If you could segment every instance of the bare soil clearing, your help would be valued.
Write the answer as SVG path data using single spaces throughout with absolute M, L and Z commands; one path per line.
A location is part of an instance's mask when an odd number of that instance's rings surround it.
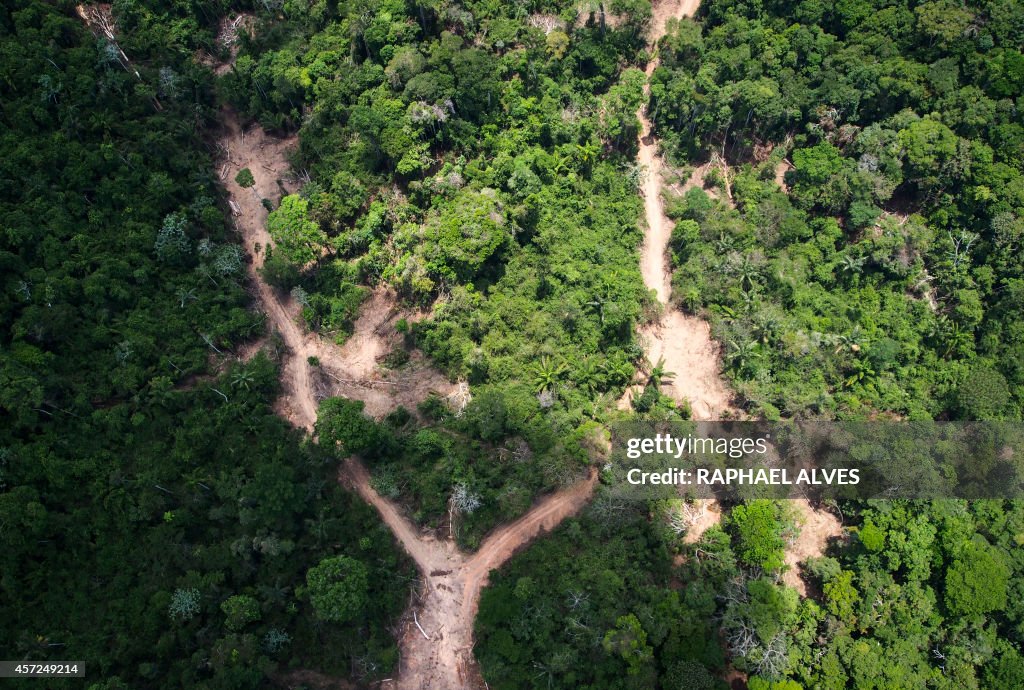
M 684 314 L 668 305 L 671 293 L 671 281 L 667 251 L 674 223 L 665 216 L 662 198 L 663 166 L 645 109 L 641 107 L 637 114 L 641 124 L 638 155 L 638 162 L 646 172 L 642 186 L 647 229 L 641 249 L 641 272 L 646 286 L 656 294 L 658 301 L 667 306 L 660 320 L 638 329 L 650 362 L 655 364 L 663 359 L 666 370 L 673 373 L 662 389 L 677 401 L 684 399 L 690 401 L 693 419 L 708 420 L 742 417 L 742 413 L 732 405 L 732 393 L 721 377 L 719 345 L 711 338 L 709 324 L 702 319 Z M 786 550 L 785 562 L 791 569 L 782 577 L 785 583 L 807 596 L 807 585 L 800 576 L 799 564 L 823 553 L 830 539 L 842 536 L 842 525 L 835 516 L 825 511 L 814 509 L 806 499 L 798 499 L 792 503 L 803 525 L 800 534 Z M 699 6 L 699 0 L 682 0 L 678 2 L 654 3 L 651 39 L 653 47 L 664 34 L 667 20 L 673 17 L 692 16 Z M 689 528 L 684 539 L 687 543 L 696 543 L 707 529 L 721 520 L 721 513 L 715 500 L 711 499 L 701 519 Z M 674 190 L 681 194 L 692 187 L 701 186 L 710 163 L 696 168 L 682 186 Z M 786 192 L 784 175 L 792 166 L 784 160 L 776 168 L 775 181 Z M 628 407 L 631 396 L 639 393 L 643 388 L 633 387 L 620 402 L 620 407 Z M 646 73 L 649 79 L 659 63 L 656 58 L 648 63 Z
M 721 523 L 722 515 L 722 511 L 721 506 L 716 498 L 704 499 L 703 511 L 696 520 L 690 524 L 682 540 L 686 544 L 694 544 L 700 541 L 706 531 L 712 527 Z
M 663 359 L 666 371 L 672 372 L 671 384 L 663 389 L 676 401 L 689 400 L 694 419 L 707 420 L 741 416 L 740 412 L 731 405 L 732 394 L 721 378 L 719 347 L 711 337 L 709 325 L 700 318 L 684 314 L 667 305 L 665 312 L 657 322 L 640 327 L 639 333 L 645 345 L 649 361 L 654 365 Z M 665 215 L 662 198 L 663 168 L 658 149 L 658 142 L 651 132 L 651 123 L 643 105 L 637 114 L 641 124 L 638 155 L 638 163 L 645 171 L 642 190 L 647 228 L 641 249 L 640 268 L 645 285 L 655 293 L 659 302 L 668 305 L 672 293 L 667 250 L 674 225 Z M 697 0 L 655 3 L 650 42 L 653 47 L 664 33 L 667 19 L 693 15 L 699 5 Z M 701 183 L 705 165 L 695 171 L 681 191 Z M 649 79 L 659 63 L 656 57 L 647 64 L 646 73 Z M 628 407 L 630 397 L 640 392 L 634 387 L 620 402 L 620 407 Z M 645 96 L 650 89 L 645 84 Z
M 782 191 L 788 194 L 790 190 L 785 181 L 785 174 L 794 168 L 788 160 L 783 160 L 777 164 L 774 175 L 774 181 Z
M 238 212 L 234 220 L 251 261 L 249 272 L 259 300 L 270 322 L 291 352 L 283 366 L 282 377 L 284 393 L 279 402 L 279 412 L 295 425 L 312 430 L 319 400 L 330 395 L 339 395 L 364 401 L 367 414 L 380 418 L 401 405 L 411 409 L 433 391 L 446 396 L 456 388 L 443 375 L 429 367 L 420 352 L 413 352 L 409 363 L 391 373 L 378 367 L 377 360 L 402 343 L 396 327 L 397 319 L 418 317 L 398 307 L 394 295 L 383 289 L 374 290 L 364 303 L 354 326 L 354 332 L 341 347 L 305 330 L 300 321 L 300 308 L 290 296 L 282 294 L 264 282 L 258 271 L 262 267 L 266 248 L 272 241 L 265 227 L 268 212 L 261 203 L 262 198 L 277 199 L 283 191 L 292 191 L 287 154 L 296 144 L 296 138 L 279 138 L 268 135 L 258 126 L 244 132 L 235 113 L 226 110 L 223 117 L 223 134 L 219 142 L 222 152 L 219 164 L 223 181 Z M 256 184 L 248 189 L 241 188 L 233 178 L 241 168 L 249 168 Z M 319 368 L 308 363 L 311 356 L 319 359 Z
M 802 597 L 808 596 L 807 584 L 801 577 L 801 564 L 810 558 L 821 556 L 825 551 L 830 540 L 840 538 L 843 533 L 842 525 L 838 518 L 830 512 L 814 508 L 807 499 L 793 499 L 790 505 L 797 514 L 797 520 L 800 525 L 800 532 L 795 541 L 787 546 L 784 560 L 789 569 L 783 576 L 783 582 L 798 591 Z

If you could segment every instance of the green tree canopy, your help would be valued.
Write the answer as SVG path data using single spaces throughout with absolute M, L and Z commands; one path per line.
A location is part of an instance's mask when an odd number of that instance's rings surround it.
M 240 630 L 250 623 L 260 620 L 261 616 L 259 603 L 251 597 L 246 595 L 234 595 L 225 600 L 220 607 L 226 618 L 225 624 L 228 629 L 234 631 Z
M 242 168 L 237 174 L 235 178 L 236 183 L 243 188 L 249 188 L 255 185 L 255 180 L 250 168 Z
M 334 622 L 345 622 L 353 620 L 361 616 L 367 604 L 368 582 L 368 572 L 366 567 L 361 561 L 345 556 L 327 557 L 308 571 L 306 578 L 311 602 L 318 617 L 324 620 Z
M 736 506 L 730 515 L 730 521 L 737 540 L 737 553 L 741 561 L 749 565 L 760 567 L 768 571 L 777 570 L 782 567 L 785 543 L 782 538 L 783 525 L 780 519 L 778 507 L 770 500 L 758 499 L 743 505 Z
M 374 421 L 363 413 L 364 401 L 338 397 L 324 400 L 318 410 L 318 418 L 315 429 L 321 443 L 331 445 L 340 444 L 342 452 L 350 454 L 362 454 L 378 448 L 382 440 L 382 432 Z
M 963 419 L 972 420 L 999 420 L 1012 396 L 1005 377 L 990 366 L 979 365 L 972 368 L 957 389 L 955 394 L 956 406 Z
M 1007 601 L 1007 590 L 1010 571 L 999 552 L 979 538 L 979 541 L 968 542 L 963 548 L 947 571 L 945 579 L 945 600 L 947 607 L 953 615 L 972 616 L 979 615 L 1003 609 Z
M 309 218 L 309 201 L 297 195 L 288 195 L 283 198 L 279 208 L 270 213 L 267 220 L 267 228 L 276 245 L 289 261 L 301 265 L 305 265 L 316 259 L 327 242 L 327 237 L 318 224 Z

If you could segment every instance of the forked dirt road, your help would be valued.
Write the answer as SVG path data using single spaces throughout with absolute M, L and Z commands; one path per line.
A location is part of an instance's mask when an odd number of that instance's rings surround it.
M 311 334 L 299 325 L 299 308 L 290 297 L 283 296 L 264 281 L 259 272 L 270 237 L 265 228 L 267 213 L 260 200 L 279 196 L 278 180 L 287 177 L 287 153 L 296 141 L 268 136 L 257 126 L 243 132 L 235 114 L 225 110 L 221 137 L 223 181 L 237 210 L 235 222 L 251 260 L 249 271 L 260 305 L 290 353 L 281 367 L 284 392 L 277 411 L 294 425 L 312 432 L 321 394 L 341 395 L 365 401 L 367 413 L 380 418 L 400 405 L 412 408 L 431 392 L 450 393 L 455 387 L 424 362 L 415 360 L 395 378 L 384 379 L 376 368 L 376 359 L 392 347 L 393 324 L 401 314 L 391 296 L 377 290 L 364 304 L 353 335 L 340 347 Z M 483 686 L 473 658 L 473 625 L 481 591 L 486 584 L 488 573 L 541 533 L 550 530 L 585 505 L 596 485 L 597 471 L 571 487 L 545 497 L 520 519 L 496 529 L 473 555 L 462 554 L 452 542 L 421 534 L 392 502 L 378 495 L 370 485 L 370 475 L 359 462 L 351 458 L 343 465 L 338 479 L 372 504 L 420 570 L 424 582 L 419 601 L 407 617 L 401 640 L 402 666 L 393 687 L 412 690 L 474 688 Z M 245 190 L 234 181 L 235 173 L 248 166 L 257 183 Z M 309 356 L 320 359 L 316 368 L 308 362 Z M 315 371 L 329 372 L 326 382 Z
M 592 467 L 586 479 L 566 489 L 542 498 L 522 517 L 493 531 L 474 554 L 463 554 L 448 540 L 439 541 L 418 534 L 393 503 L 379 495 L 370 485 L 366 469 L 360 464 L 350 459 L 342 470 L 341 479 L 376 509 L 416 563 L 423 579 L 418 601 L 405 617 L 399 642 L 402 654 L 397 680 L 381 685 L 402 690 L 454 690 L 485 687 L 473 656 L 473 628 L 481 592 L 487 584 L 488 575 L 536 537 L 555 528 L 566 518 L 580 511 L 587 503 L 596 485 L 598 474 Z

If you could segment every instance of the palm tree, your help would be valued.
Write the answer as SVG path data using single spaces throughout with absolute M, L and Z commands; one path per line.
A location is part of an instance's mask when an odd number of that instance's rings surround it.
M 718 252 L 724 254 L 729 252 L 735 250 L 739 239 L 732 235 L 727 235 L 724 231 L 720 233 L 720 237 L 716 243 L 716 248 Z
M 351 4 L 349 11 L 349 27 L 351 39 L 351 48 L 350 59 L 353 63 L 355 59 L 355 47 L 358 41 L 362 43 L 367 59 L 372 59 L 372 53 L 365 33 L 373 23 L 377 11 L 372 2 L 364 1 Z
M 969 330 L 962 329 L 959 323 L 949 318 L 944 314 L 940 314 L 930 330 L 929 335 L 944 346 L 942 357 L 947 360 L 952 353 L 968 351 L 973 342 L 973 333 Z
M 576 369 L 577 377 L 581 385 L 586 391 L 592 395 L 596 392 L 599 383 L 598 379 L 600 372 L 600 368 L 594 357 L 586 357 L 577 365 Z
M 771 314 L 764 311 L 757 311 L 752 318 L 752 329 L 755 335 L 762 343 L 767 344 L 775 334 L 779 327 L 779 322 L 777 318 Z
M 254 381 L 254 377 L 252 373 L 246 369 L 241 368 L 233 372 L 231 382 L 232 387 L 248 391 L 251 387 Z
M 613 361 L 605 361 L 601 366 L 610 380 L 623 384 L 627 384 L 632 381 L 635 371 L 635 367 L 628 361 Z
M 648 377 L 648 383 L 656 388 L 660 388 L 661 385 L 664 379 L 674 379 L 675 373 L 665 369 L 665 362 L 664 358 L 660 358 L 657 364 L 652 369 Z
M 845 387 L 849 388 L 858 383 L 866 383 L 873 379 L 876 375 L 875 370 L 866 362 L 862 360 L 858 360 L 855 364 L 853 374 L 846 379 L 844 383 Z
M 719 312 L 727 322 L 735 321 L 737 315 L 735 310 L 726 305 L 714 304 L 716 305 L 712 305 L 712 310 Z
M 546 355 L 541 357 L 539 361 L 533 366 L 533 381 L 535 388 L 538 393 L 549 389 L 554 386 L 560 376 L 566 372 L 568 366 L 563 362 L 557 363 L 553 362 L 549 356 Z
M 745 281 L 749 289 L 753 289 L 755 280 L 759 275 L 760 271 L 758 266 L 751 261 L 749 255 L 744 254 L 737 263 L 735 263 L 732 270 L 739 277 L 741 289 Z
M 178 289 L 177 294 L 179 302 L 180 308 L 184 308 L 188 302 L 197 300 L 195 289 L 187 289 L 183 287 Z
M 583 144 L 577 144 L 577 150 L 576 152 L 585 168 L 598 156 L 600 150 L 596 144 L 589 140 L 588 140 Z
M 840 259 L 840 267 L 844 274 L 845 273 L 856 275 L 862 273 L 866 261 L 866 257 L 855 257 L 845 253 Z
M 306 519 L 305 521 L 308 533 L 311 533 L 315 537 L 317 545 L 320 546 L 326 539 L 329 533 L 329 521 L 325 510 L 321 509 L 315 519 Z
M 838 354 L 841 350 L 846 349 L 852 352 L 859 352 L 866 343 L 866 340 L 859 325 L 855 325 L 848 335 L 839 335 L 837 338 L 837 345 L 834 352 Z
M 754 290 L 741 290 L 741 298 L 743 305 L 743 312 L 748 314 L 756 310 L 756 309 L 760 303 L 759 296 Z
M 760 358 L 762 354 L 756 344 L 752 342 L 744 340 L 733 340 L 728 342 L 730 349 L 729 357 L 731 365 L 737 373 L 741 373 L 747 370 L 748 368 L 755 360 Z

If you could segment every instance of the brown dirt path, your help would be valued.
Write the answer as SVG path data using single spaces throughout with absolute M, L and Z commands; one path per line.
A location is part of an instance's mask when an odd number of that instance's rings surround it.
M 731 404 L 732 394 L 720 375 L 720 349 L 711 337 L 709 324 L 702 319 L 684 314 L 668 305 L 661 319 L 638 329 L 651 363 L 664 359 L 666 369 L 675 375 L 662 389 L 676 400 L 689 399 L 694 419 L 701 420 L 720 419 L 724 416 L 740 417 L 741 413 Z M 638 162 L 646 172 L 642 186 L 647 229 L 641 249 L 641 272 L 646 286 L 655 293 L 659 302 L 666 305 L 672 292 L 667 250 L 674 223 L 665 216 L 662 199 L 663 167 L 646 109 L 643 105 L 637 114 L 641 123 Z M 799 564 L 823 553 L 829 540 L 842 534 L 842 525 L 832 513 L 816 509 L 804 498 L 792 502 L 801 528 L 796 540 L 786 548 L 785 563 L 791 567 L 783 576 L 784 582 L 806 596 L 808 588 L 800 576 Z M 699 0 L 681 0 L 677 2 L 655 3 L 651 31 L 651 43 L 653 47 L 664 33 L 667 20 L 673 17 L 693 16 L 699 6 Z M 711 499 L 706 513 L 687 533 L 686 543 L 695 543 L 708 528 L 721 520 L 721 513 L 715 500 Z M 679 191 L 684 194 L 690 187 L 701 185 L 707 165 L 696 169 Z M 775 180 L 785 191 L 784 174 L 792 166 L 784 160 L 775 170 Z M 647 64 L 646 73 L 650 79 L 659 62 L 655 57 Z M 628 396 L 640 392 L 633 388 L 623 400 L 628 405 Z
M 341 347 L 305 330 L 300 321 L 300 308 L 291 297 L 280 293 L 265 282 L 258 273 L 264 262 L 265 249 L 272 241 L 265 227 L 268 212 L 261 203 L 262 198 L 277 199 L 281 193 L 278 181 L 290 192 L 288 154 L 298 139 L 272 137 L 257 126 L 243 132 L 236 113 L 225 109 L 222 118 L 223 131 L 219 141 L 222 154 L 218 166 L 231 201 L 238 209 L 234 222 L 250 258 L 249 274 L 261 306 L 291 352 L 282 369 L 283 395 L 278 404 L 278 411 L 296 426 L 311 430 L 315 421 L 319 399 L 327 395 L 339 395 L 363 401 L 368 414 L 380 418 L 401 405 L 412 409 L 432 392 L 448 396 L 456 387 L 428 365 L 420 353 L 414 352 L 408 364 L 393 372 L 382 371 L 376 362 L 401 342 L 395 325 L 399 318 L 414 320 L 422 315 L 398 308 L 395 295 L 383 289 L 374 290 L 362 306 L 354 326 L 354 332 Z M 256 183 L 249 189 L 242 189 L 233 179 L 239 170 L 248 167 Z M 307 361 L 314 356 L 321 362 L 319 371 Z
M 793 169 L 793 167 L 788 160 L 783 160 L 778 163 L 775 169 L 773 178 L 778 187 L 784 192 L 788 194 L 790 190 L 789 189 L 785 182 L 785 176 L 787 172 Z
M 731 403 L 732 393 L 721 378 L 719 347 L 711 337 L 709 325 L 702 319 L 685 314 L 667 305 L 660 320 L 641 327 L 638 331 L 652 365 L 664 359 L 665 368 L 674 374 L 663 390 L 677 401 L 689 400 L 694 419 L 709 420 L 740 416 Z M 647 229 L 641 248 L 640 267 L 645 285 L 653 291 L 661 304 L 668 305 L 671 294 L 671 279 L 667 250 L 674 224 L 665 215 L 662 199 L 663 168 L 658 149 L 658 140 L 651 132 L 651 124 L 644 104 L 636 114 L 641 124 L 637 162 L 645 172 L 642 188 Z M 699 6 L 698 0 L 680 0 L 675 2 L 654 3 L 650 42 L 653 48 L 664 33 L 668 18 L 691 16 Z M 659 62 L 656 57 L 647 64 L 646 73 L 650 79 Z M 620 403 L 620 407 L 628 407 L 631 396 L 640 393 L 634 387 Z M 694 174 L 683 189 L 700 182 L 700 177 Z M 649 94 L 649 86 L 645 86 L 645 96 Z

